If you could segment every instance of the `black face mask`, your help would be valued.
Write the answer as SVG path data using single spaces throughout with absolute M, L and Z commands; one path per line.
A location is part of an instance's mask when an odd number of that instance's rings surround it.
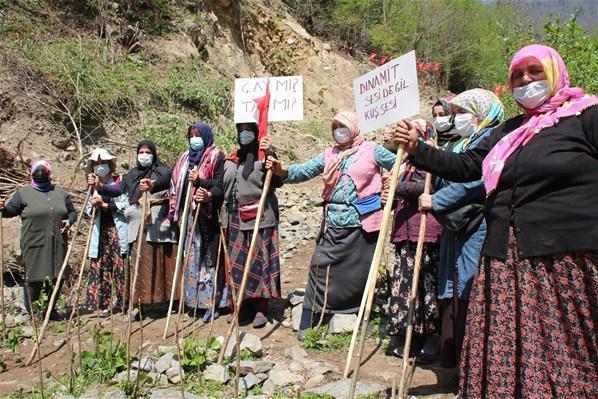
M 32 177 L 33 181 L 39 184 L 44 184 L 49 182 L 50 181 L 49 176 L 49 174 L 45 173 L 46 172 L 40 170 L 36 170 L 32 175 Z

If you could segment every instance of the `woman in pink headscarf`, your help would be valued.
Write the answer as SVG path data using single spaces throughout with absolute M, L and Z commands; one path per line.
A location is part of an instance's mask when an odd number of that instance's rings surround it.
M 475 148 L 459 154 L 439 151 L 417 141 L 414 130 L 408 121 L 400 121 L 395 130 L 395 142 L 404 145 L 416 165 L 452 181 L 468 181 L 483 178 L 487 193 L 486 211 L 487 235 L 478 272 L 472 290 L 461 364 L 460 386 L 462 398 L 494 397 L 499 398 L 598 398 L 598 357 L 596 323 L 598 319 L 598 197 L 595 192 L 598 182 L 598 97 L 586 95 L 582 89 L 572 87 L 563 61 L 555 49 L 542 45 L 531 45 L 518 50 L 512 62 L 509 73 L 509 86 L 513 96 L 524 112 L 497 127 Z
M 33 304 L 34 313 L 41 313 L 44 309 L 36 309 L 34 304 L 39 298 L 42 292 L 50 294 L 55 283 L 64 258 L 67 239 L 66 235 L 70 226 L 75 222 L 77 215 L 69 194 L 61 188 L 56 186 L 52 179 L 52 171 L 49 163 L 43 160 L 38 160 L 32 164 L 30 169 L 31 183 L 17 190 L 7 203 L 0 198 L 0 212 L 4 218 L 21 216 L 21 237 L 20 242 L 21 254 L 25 264 L 25 276 L 29 281 L 29 290 L 24 292 L 27 309 Z M 51 312 L 54 318 L 58 316 L 55 312 Z
M 359 121 L 353 112 L 341 112 L 334 117 L 331 126 L 331 134 L 336 143 L 307 162 L 286 167 L 272 157 L 268 159 L 266 166 L 273 169 L 274 174 L 286 178 L 287 183 L 300 183 L 321 175 L 324 184 L 323 197 L 324 214 L 321 229 L 311 263 L 298 337 L 301 341 L 305 336 L 305 331 L 319 320 L 313 313 L 356 313 L 359 308 L 376 243 L 382 214 L 381 196 L 382 186 L 380 168 L 391 169 L 394 163 L 395 155 L 380 145 L 364 140 L 360 135 Z

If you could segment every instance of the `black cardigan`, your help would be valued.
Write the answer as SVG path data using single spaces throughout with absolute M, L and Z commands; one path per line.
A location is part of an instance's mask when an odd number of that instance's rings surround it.
M 519 256 L 530 257 L 565 253 L 571 251 L 598 250 L 598 104 L 583 111 L 580 115 L 562 118 L 555 126 L 541 130 L 524 146 L 519 148 L 507 159 L 496 190 L 487 198 L 485 213 L 487 224 L 487 235 L 482 254 L 489 257 L 507 259 L 509 224 L 514 227 L 519 246 Z M 415 165 L 453 182 L 464 182 L 480 179 L 482 175 L 482 162 L 490 150 L 501 138 L 521 125 L 523 119 L 522 115 L 507 121 L 496 128 L 474 148 L 459 154 L 437 150 L 422 143 L 418 144 L 413 160 Z

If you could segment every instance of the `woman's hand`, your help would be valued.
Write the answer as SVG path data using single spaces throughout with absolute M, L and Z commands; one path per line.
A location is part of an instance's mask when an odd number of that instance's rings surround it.
M 193 169 L 189 171 L 188 181 L 192 182 L 195 184 L 199 179 L 199 172 L 194 169 Z
M 0 211 L 3 210 L 4 210 L 5 206 L 5 199 L 0 199 Z
M 383 175 L 382 176 L 382 184 L 381 201 L 384 205 L 387 202 L 389 193 L 391 177 L 389 174 L 385 174 Z
M 151 180 L 152 179 L 145 179 L 141 179 L 140 182 L 139 187 L 142 192 L 151 192 L 151 191 L 153 188 L 153 184 Z
M 267 154 L 269 153 L 270 147 L 270 141 L 268 136 L 264 136 L 260 141 L 259 146 L 259 150 L 263 151 Z
M 213 194 L 209 191 L 203 188 L 198 188 L 196 191 L 195 196 L 195 200 L 200 203 L 207 203 L 212 201 Z
M 93 173 L 89 173 L 87 176 L 87 185 L 92 187 L 99 191 L 102 187 L 102 184 L 99 177 Z
M 100 208 L 106 208 L 107 206 L 107 204 L 103 201 L 102 197 L 98 195 L 94 195 L 91 200 L 92 207 L 93 206 Z
M 393 137 L 395 142 L 399 145 L 403 145 L 406 152 L 412 155 L 415 153 L 417 146 L 419 135 L 419 133 L 415 127 L 411 123 L 408 119 L 403 119 L 398 122 L 395 126 L 393 130 Z
M 429 140 L 425 141 L 426 144 L 437 149 L 439 148 L 438 144 L 434 141 L 432 140 Z
M 393 128 L 386 128 L 384 131 L 384 133 L 383 138 L 384 142 L 388 142 L 392 140 L 393 140 L 393 136 L 394 130 Z
M 284 177 L 288 176 L 288 171 L 286 167 L 284 167 L 280 161 L 271 156 L 268 156 L 266 160 L 265 165 L 266 169 L 271 169 L 274 175 Z
M 68 220 L 66 219 L 61 221 L 61 230 L 60 230 L 62 234 L 68 233 L 70 226 L 70 224 Z
M 419 198 L 419 211 L 424 212 L 431 211 L 432 209 L 432 196 L 429 194 L 421 194 Z

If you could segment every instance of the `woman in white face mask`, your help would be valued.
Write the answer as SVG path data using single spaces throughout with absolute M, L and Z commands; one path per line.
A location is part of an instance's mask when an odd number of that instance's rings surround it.
M 128 197 L 122 192 L 121 177 L 114 173 L 116 168 L 116 158 L 105 149 L 101 148 L 93 151 L 88 161 L 88 184 L 94 187 L 95 192 L 87 206 L 87 213 L 91 215 L 93 206 L 97 208 L 88 255 L 91 259 L 89 273 L 87 290 L 86 307 L 91 311 L 97 312 L 104 317 L 109 315 L 111 310 L 118 311 L 127 303 L 125 281 L 125 259 L 128 253 L 127 230 L 127 224 L 124 211 L 128 204 Z M 116 300 L 113 300 L 113 292 Z
M 512 95 L 525 112 L 497 127 L 476 146 L 461 153 L 442 153 L 413 139 L 414 134 L 404 120 L 395 130 L 395 141 L 406 146 L 416 164 L 444 178 L 461 181 L 483 180 L 487 196 L 485 214 L 488 232 L 473 285 L 467 321 L 467 331 L 462 356 L 460 396 L 464 398 L 493 397 L 534 397 L 585 398 L 598 397 L 596 358 L 597 337 L 596 314 L 598 307 L 598 202 L 598 97 L 586 94 L 581 88 L 572 87 L 565 64 L 556 50 L 544 45 L 531 45 L 518 50 L 511 63 L 508 80 Z
M 288 183 L 304 182 L 320 175 L 324 182 L 323 201 L 324 211 L 322 227 L 312 258 L 298 337 L 301 341 L 305 336 L 306 330 L 319 320 L 318 313 L 353 313 L 358 311 L 377 239 L 382 210 L 381 196 L 382 184 L 380 168 L 391 170 L 396 156 L 380 145 L 363 139 L 360 135 L 359 119 L 353 112 L 341 112 L 334 117 L 331 126 L 331 135 L 336 144 L 304 163 L 286 166 L 270 158 L 266 166 L 272 168 L 275 175 L 285 177 Z M 328 292 L 326 307 L 323 300 L 326 287 Z M 330 279 L 326 279 L 328 266 Z
M 150 140 L 141 140 L 137 146 L 137 157 L 136 164 L 124 177 L 121 184 L 122 189 L 128 198 L 128 206 L 125 211 L 128 227 L 128 240 L 131 251 L 131 259 L 136 259 L 138 234 L 141 220 L 142 205 L 140 202 L 144 194 L 148 195 L 150 217 L 145 224 L 145 231 L 140 251 L 141 255 L 137 282 L 136 295 L 132 303 L 146 305 L 166 302 L 169 298 L 171 285 L 173 278 L 176 256 L 176 235 L 173 229 L 160 229 L 161 223 L 167 215 L 169 210 L 169 188 L 172 171 L 170 167 L 160 161 L 154 142 Z

